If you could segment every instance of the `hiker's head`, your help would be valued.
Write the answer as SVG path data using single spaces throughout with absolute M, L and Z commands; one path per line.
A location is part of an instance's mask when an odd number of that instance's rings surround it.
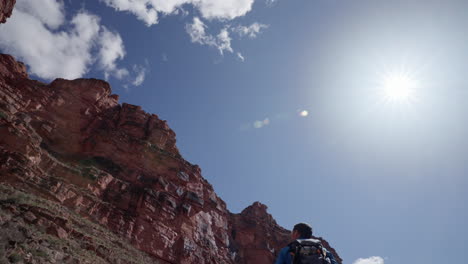
M 295 240 L 296 239 L 306 239 L 311 238 L 312 234 L 312 227 L 309 225 L 305 223 L 299 223 L 294 226 L 291 237 Z

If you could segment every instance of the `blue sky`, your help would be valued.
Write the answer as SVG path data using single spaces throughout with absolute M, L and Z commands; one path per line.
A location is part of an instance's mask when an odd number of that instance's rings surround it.
M 142 0 L 136 2 L 153 4 L 152 9 L 136 10 L 134 6 L 119 6 L 115 0 L 94 1 L 18 0 L 17 10 L 7 24 L 0 26 L 0 50 L 14 55 L 26 62 L 33 78 L 49 81 L 56 77 L 85 77 L 106 78 L 123 102 L 139 105 L 166 120 L 177 135 L 178 146 L 186 160 L 200 165 L 205 176 L 232 211 L 237 213 L 256 200 L 265 203 L 279 224 L 288 228 L 301 221 L 310 222 L 316 235 L 325 237 L 337 250 L 347 263 L 359 264 L 446 263 L 461 261 L 466 250 L 468 186 L 467 98 L 468 24 L 468 1 L 383 1 L 363 0 L 343 1 L 333 0 L 220 1 L 204 0 L 158 1 Z M 394 99 L 386 91 L 388 80 L 402 75 L 416 83 L 407 97 Z

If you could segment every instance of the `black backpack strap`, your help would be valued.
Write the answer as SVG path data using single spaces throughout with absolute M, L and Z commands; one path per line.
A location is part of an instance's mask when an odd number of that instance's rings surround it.
M 301 244 L 297 239 L 289 244 L 288 245 L 289 249 L 289 253 L 292 257 L 292 264 L 300 263 L 299 262 L 298 254 L 300 250 Z

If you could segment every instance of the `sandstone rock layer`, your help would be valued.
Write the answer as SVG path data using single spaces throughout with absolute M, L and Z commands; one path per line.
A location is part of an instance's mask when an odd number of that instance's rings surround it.
M 272 216 L 267 213 L 265 204 L 255 203 L 239 214 L 231 214 L 226 208 L 225 202 L 217 196 L 212 187 L 202 176 L 200 168 L 183 159 L 176 146 L 175 133 L 157 115 L 145 113 L 139 106 L 118 103 L 118 96 L 112 94 L 109 84 L 96 79 L 56 80 L 49 84 L 28 79 L 25 66 L 8 55 L 0 55 L 0 182 L 4 191 L 0 206 L 3 211 L 0 224 L 18 232 L 19 241 L 12 243 L 30 243 L 32 251 L 39 250 L 48 256 L 53 254 L 58 261 L 68 262 L 137 263 L 199 263 L 272 263 L 278 250 L 288 242 L 289 231 L 277 225 Z M 5 256 L 19 255 L 26 258 L 30 252 L 18 252 L 17 247 L 9 247 L 13 238 L 2 236 L 0 242 L 4 246 Z M 60 248 L 48 248 L 41 244 L 47 237 L 57 239 L 67 246 Z M 38 241 L 23 233 L 27 225 L 36 227 L 28 232 L 44 238 Z M 74 248 L 74 252 L 89 252 L 95 260 L 80 259 L 84 254 L 70 254 L 70 248 Z M 128 260 L 115 252 L 126 252 L 139 261 Z M 127 248 L 127 244 L 135 246 L 137 252 Z
M 232 214 L 226 208 L 225 202 L 217 196 L 212 187 L 202 176 L 200 168 L 183 159 L 176 146 L 175 133 L 157 115 L 145 113 L 139 106 L 118 103 L 118 96 L 113 94 L 108 83 L 97 79 L 56 80 L 49 84 L 29 79 L 25 65 L 15 60 L 12 56 L 0 54 L 0 229 L 0 263 L 178 263 L 248 263 L 263 264 L 272 263 L 279 249 L 288 242 L 290 232 L 279 226 L 268 212 L 266 206 L 257 202 L 239 214 Z M 12 12 L 16 0 L 0 0 L 0 23 L 4 23 Z M 325 240 L 325 245 L 342 261 Z

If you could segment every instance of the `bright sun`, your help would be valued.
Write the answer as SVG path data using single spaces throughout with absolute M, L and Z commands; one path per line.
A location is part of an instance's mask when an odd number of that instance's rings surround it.
M 388 101 L 397 102 L 407 102 L 414 99 L 414 93 L 418 86 L 418 81 L 411 77 L 409 74 L 401 72 L 391 72 L 393 73 L 388 73 L 383 77 L 382 84 L 383 92 L 385 97 Z

